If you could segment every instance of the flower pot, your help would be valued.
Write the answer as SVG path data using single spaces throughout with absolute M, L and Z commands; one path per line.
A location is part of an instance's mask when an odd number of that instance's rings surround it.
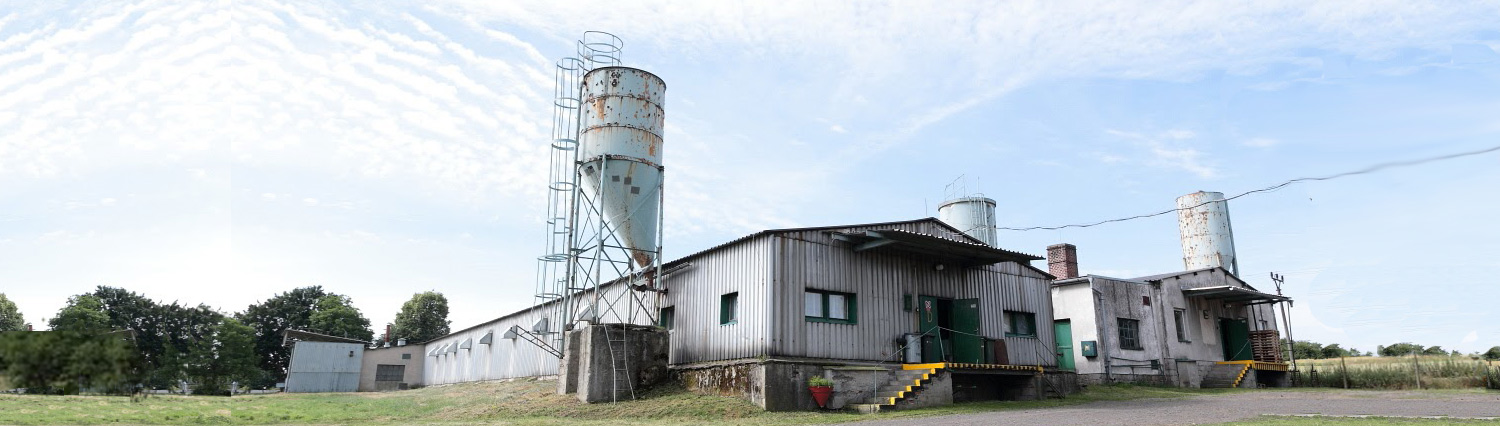
M 813 397 L 819 408 L 826 408 L 829 401 L 833 392 L 832 386 L 809 386 L 809 389 Z

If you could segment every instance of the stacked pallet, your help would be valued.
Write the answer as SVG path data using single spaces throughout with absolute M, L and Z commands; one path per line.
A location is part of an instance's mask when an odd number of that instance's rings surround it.
M 1250 337 L 1252 348 L 1252 354 L 1253 360 L 1261 362 L 1283 362 L 1283 355 L 1278 330 L 1258 330 L 1250 332 Z

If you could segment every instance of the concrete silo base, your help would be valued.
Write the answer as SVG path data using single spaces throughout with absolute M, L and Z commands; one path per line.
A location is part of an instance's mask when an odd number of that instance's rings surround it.
M 558 386 L 560 394 L 576 394 L 580 401 L 591 403 L 633 399 L 651 386 L 668 379 L 668 356 L 669 336 L 665 328 L 627 324 L 588 325 L 566 333 L 567 345 L 560 365 Z M 612 355 L 611 344 L 616 349 Z

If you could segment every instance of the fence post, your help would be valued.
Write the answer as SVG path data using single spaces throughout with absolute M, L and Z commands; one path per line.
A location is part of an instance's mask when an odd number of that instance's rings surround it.
M 1416 381 L 1416 385 L 1418 390 L 1422 389 L 1420 378 L 1420 366 L 1418 358 L 1419 351 L 1413 351 L 1414 369 L 1414 374 Z

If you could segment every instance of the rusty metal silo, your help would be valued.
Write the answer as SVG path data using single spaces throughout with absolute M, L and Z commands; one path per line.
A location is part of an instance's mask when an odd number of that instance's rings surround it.
M 1184 266 L 1186 270 L 1192 270 L 1211 267 L 1223 267 L 1238 276 L 1238 272 L 1231 224 L 1227 201 L 1222 193 L 1200 191 L 1179 197 L 1176 201 L 1178 212 L 1180 238 L 1183 252 Z
M 662 151 L 664 120 L 664 82 L 654 74 L 634 68 L 610 66 L 593 69 L 584 75 L 582 83 L 583 111 L 580 126 L 579 176 L 587 195 L 591 198 L 637 267 L 652 266 L 658 252 L 662 178 Z
M 939 220 L 992 247 L 997 246 L 996 224 L 995 213 L 996 202 L 990 198 L 978 196 L 969 196 L 948 200 L 941 204 L 938 208 Z

